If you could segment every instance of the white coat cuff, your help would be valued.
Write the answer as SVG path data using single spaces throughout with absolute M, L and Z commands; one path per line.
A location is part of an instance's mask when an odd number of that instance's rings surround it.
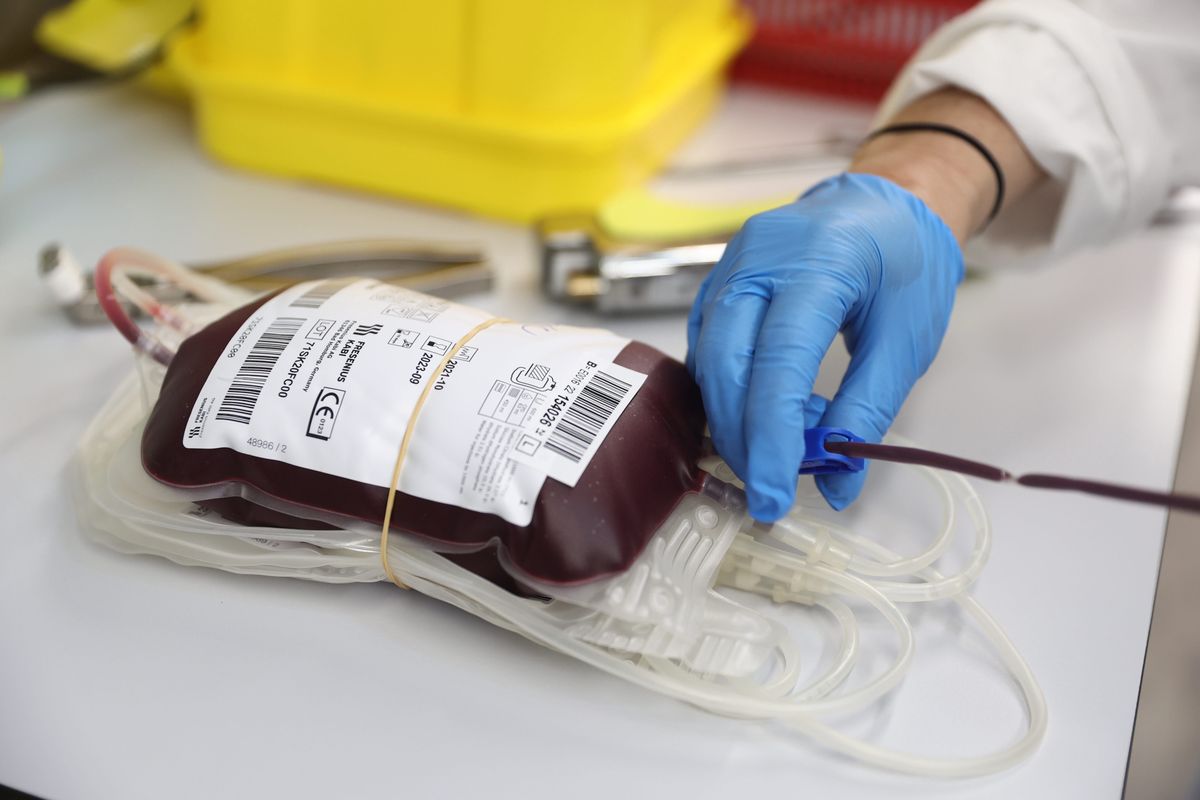
M 1136 74 L 1113 33 L 1089 14 L 1062 0 L 993 0 L 950 22 L 929 39 L 895 83 L 882 104 L 878 118 L 884 121 L 915 98 L 946 86 L 956 86 L 985 98 L 1015 129 L 1033 158 L 1053 178 L 1005 211 L 967 251 L 975 262 L 1011 261 L 1015 257 L 1065 251 L 1086 243 L 1097 243 L 1143 224 L 1162 204 L 1168 192 L 1170 155 L 1163 132 Z

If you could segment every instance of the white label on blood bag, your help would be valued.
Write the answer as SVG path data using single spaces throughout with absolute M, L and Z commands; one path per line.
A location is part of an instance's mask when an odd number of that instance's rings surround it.
M 510 457 L 540 469 L 555 479 L 572 486 L 578 481 L 592 455 L 646 378 L 644 374 L 610 363 L 601 364 L 588 360 L 567 382 L 561 384 L 543 408 L 533 429 L 522 433 Z
M 481 331 L 436 375 L 432 373 L 456 341 L 489 316 L 484 312 L 372 280 L 326 281 L 293 286 L 255 310 L 232 338 L 204 384 L 182 441 L 187 449 L 225 448 L 384 487 L 389 485 L 402 438 L 419 394 L 432 383 L 414 430 L 398 487 L 404 493 L 502 517 L 517 525 L 529 525 L 537 497 L 547 476 L 573 486 L 646 376 L 611 363 L 628 341 L 603 330 L 501 322 Z

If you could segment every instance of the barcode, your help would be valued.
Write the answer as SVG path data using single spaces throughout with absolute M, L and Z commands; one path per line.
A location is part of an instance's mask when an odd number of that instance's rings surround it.
M 595 439 L 631 388 L 631 384 L 599 370 L 588 382 L 568 408 L 546 442 L 545 447 L 575 463 L 580 462 Z
M 317 309 L 326 301 L 352 281 L 344 280 L 324 280 L 309 289 L 290 303 L 290 307 L 296 308 Z
M 282 317 L 274 320 L 256 341 L 242 364 L 220 404 L 215 419 L 249 424 L 256 404 L 274 366 L 307 320 L 303 318 Z

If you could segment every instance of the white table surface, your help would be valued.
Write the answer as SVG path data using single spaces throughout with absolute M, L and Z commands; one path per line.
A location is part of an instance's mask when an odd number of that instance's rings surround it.
M 115 244 L 134 244 L 182 259 L 213 258 L 290 244 L 366 235 L 482 241 L 501 273 L 497 292 L 472 301 L 515 318 L 596 322 L 584 312 L 565 313 L 536 297 L 531 236 L 524 229 L 374 197 L 262 178 L 213 164 L 194 146 L 185 112 L 120 88 L 53 94 L 0 115 L 0 267 L 3 271 L 0 419 L 0 782 L 53 798 L 485 796 L 502 797 L 766 797 L 785 792 L 817 797 L 1118 797 L 1125 767 L 1165 517 L 1159 510 L 992 485 L 979 486 L 996 525 L 993 554 L 975 594 L 1003 624 L 1042 682 L 1052 715 L 1046 741 L 1032 760 L 1005 774 L 968 782 L 926 781 L 863 768 L 757 724 L 719 718 L 627 685 L 421 596 L 384 585 L 331 586 L 233 575 L 110 552 L 82 538 L 67 491 L 66 470 L 80 432 L 131 364 L 126 344 L 108 329 L 73 329 L 50 303 L 34 275 L 37 252 L 49 240 L 65 240 L 86 263 Z M 896 429 L 925 444 L 1021 470 L 1061 471 L 1161 487 L 1170 486 L 1196 336 L 1200 290 L 1200 236 L 1194 227 L 1160 228 L 1037 272 L 999 274 L 964 285 L 942 354 L 905 409 Z M 919 626 L 917 664 L 878 725 L 881 741 L 928 753 L 984 751 L 1018 730 L 1013 688 L 984 673 L 971 636 L 933 621 Z M 865 111 L 742 89 L 734 94 L 689 150 L 697 156 L 801 139 L 806 131 L 867 124 Z M 686 343 L 682 314 L 602 323 L 682 357 Z

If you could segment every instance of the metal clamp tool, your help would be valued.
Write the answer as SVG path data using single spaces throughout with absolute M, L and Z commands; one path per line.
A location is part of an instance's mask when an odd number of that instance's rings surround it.
M 726 243 L 723 239 L 670 244 L 655 244 L 615 241 L 606 234 L 593 218 L 564 216 L 543 222 L 537 230 L 541 252 L 543 291 L 552 300 L 590 306 L 601 313 L 615 314 L 686 309 L 690 307 L 705 276 L 720 258 Z

